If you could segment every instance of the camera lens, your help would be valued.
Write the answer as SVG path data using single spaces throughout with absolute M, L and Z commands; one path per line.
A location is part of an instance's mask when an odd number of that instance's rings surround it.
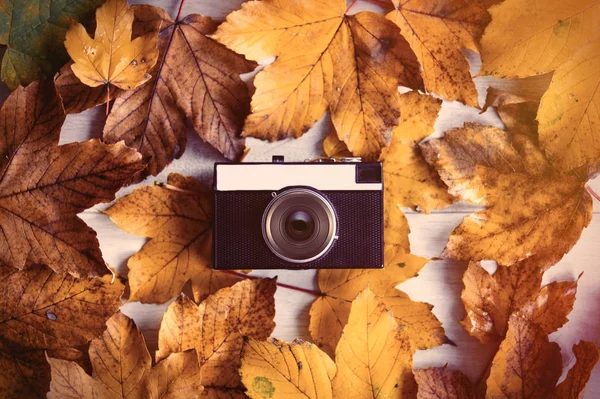
M 315 230 L 314 222 L 312 216 L 306 211 L 299 210 L 293 212 L 288 216 L 286 220 L 285 225 L 286 232 L 291 239 L 298 241 L 304 241 L 311 237 Z
M 296 263 L 304 263 L 318 258 L 325 254 L 335 239 L 337 228 L 337 221 L 332 205 L 325 197 L 313 190 L 301 188 L 293 188 L 282 192 L 273 199 L 266 209 L 263 216 L 263 235 L 267 245 L 274 254 L 285 260 Z

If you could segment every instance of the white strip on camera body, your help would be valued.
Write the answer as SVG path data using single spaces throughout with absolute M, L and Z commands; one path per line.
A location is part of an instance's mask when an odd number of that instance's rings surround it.
M 325 191 L 379 191 L 383 190 L 381 164 L 375 163 L 358 163 L 253 163 L 219 164 L 215 165 L 217 178 L 215 184 L 215 191 L 257 191 L 270 190 L 277 191 L 289 186 L 306 186 Z

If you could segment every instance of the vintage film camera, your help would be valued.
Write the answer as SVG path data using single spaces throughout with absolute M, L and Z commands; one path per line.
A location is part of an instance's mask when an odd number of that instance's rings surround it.
M 338 159 L 326 158 L 300 163 L 284 163 L 283 156 L 274 156 L 272 163 L 216 163 L 214 174 L 214 257 L 213 268 L 218 269 L 296 269 L 319 268 L 383 268 L 383 187 L 381 162 L 362 162 L 356 158 L 346 158 Z

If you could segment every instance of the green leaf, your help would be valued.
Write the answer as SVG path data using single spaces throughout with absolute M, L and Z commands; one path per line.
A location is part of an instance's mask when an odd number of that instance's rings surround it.
M 0 0 L 0 43 L 7 46 L 2 63 L 2 68 L 0 77 L 12 91 L 20 85 L 25 86 L 36 79 L 53 76 L 69 59 L 63 44 L 70 20 L 75 20 L 85 24 L 93 17 L 95 9 L 105 2 L 102 0 Z

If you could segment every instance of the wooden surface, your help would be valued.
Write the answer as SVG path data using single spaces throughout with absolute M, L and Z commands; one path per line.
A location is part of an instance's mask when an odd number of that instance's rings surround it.
M 399 286 L 415 300 L 434 304 L 433 312 L 443 323 L 447 336 L 455 342 L 456 346 L 445 345 L 428 351 L 418 351 L 415 358 L 415 367 L 448 365 L 462 371 L 473 381 L 479 378 L 494 349 L 490 346 L 482 345 L 463 330 L 458 322 L 466 315 L 459 296 L 463 287 L 461 279 L 466 266 L 464 262 L 442 260 L 431 262 L 425 266 L 420 275 Z M 597 255 L 600 239 L 600 204 L 595 203 L 594 219 L 572 251 L 544 276 L 544 284 L 555 280 L 574 279 L 582 272 L 575 306 L 568 323 L 550 338 L 561 345 L 565 368 L 571 367 L 572 361 L 571 346 L 582 338 L 600 344 L 600 289 L 600 271 Z M 412 232 L 410 236 L 413 254 L 429 257 L 439 256 L 452 229 L 469 213 L 478 208 L 458 203 L 451 208 L 428 215 L 406 212 Z M 126 271 L 126 260 L 144 244 L 145 239 L 126 234 L 111 223 L 109 219 L 97 211 L 107 206 L 102 205 L 84 212 L 81 217 L 97 231 L 102 251 L 107 262 L 121 272 Z M 273 335 L 281 340 L 292 340 L 297 337 L 310 340 L 308 329 L 308 312 L 314 297 L 305 293 L 279 288 L 276 295 L 276 328 Z M 269 161 L 273 154 L 285 155 L 288 161 L 298 161 L 321 155 L 322 122 L 298 140 L 288 140 L 269 144 L 250 138 L 246 144 L 251 148 L 247 161 Z M 165 181 L 168 173 L 173 171 L 193 176 L 208 182 L 212 181 L 213 162 L 222 158 L 190 131 L 188 147 L 183 157 L 158 176 L 148 179 L 140 185 L 152 184 L 154 180 Z M 68 116 L 61 135 L 61 143 L 86 140 L 91 137 L 100 137 L 105 118 L 103 106 L 80 114 Z M 467 120 L 503 126 L 492 108 L 481 115 L 478 110 L 456 103 L 445 102 L 435 129 L 437 135 L 450 128 L 460 126 Z M 151 350 L 156 349 L 157 330 L 166 305 L 144 305 L 137 303 L 126 303 L 122 311 L 134 319 L 144 334 Z M 182 14 L 201 13 L 219 19 L 240 6 L 241 0 L 188 0 Z M 259 276 L 280 276 L 278 281 L 308 288 L 316 288 L 314 271 L 279 271 L 253 272 Z M 525 91 L 538 92 L 547 86 L 550 77 L 545 76 L 527 80 L 519 86 Z M 504 87 L 513 84 L 486 77 L 476 79 L 482 105 L 488 85 Z M 596 367 L 585 398 L 600 398 L 600 367 Z M 147 3 L 161 6 L 174 16 L 179 5 L 178 0 L 144 0 L 131 3 Z M 478 56 L 468 52 L 473 74 L 477 73 L 479 66 Z M 129 186 L 118 193 L 119 197 L 132 191 Z M 600 179 L 590 184 L 600 192 Z

